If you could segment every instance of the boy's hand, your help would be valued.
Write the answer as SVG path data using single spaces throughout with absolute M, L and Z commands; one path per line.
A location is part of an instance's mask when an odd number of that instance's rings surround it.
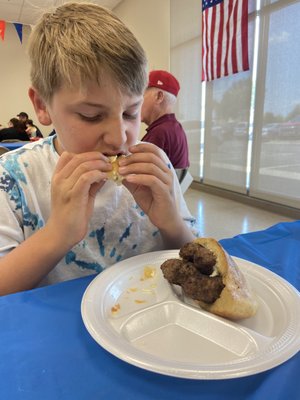
M 58 162 L 52 179 L 51 192 L 51 204 L 52 208 L 50 217 L 48 221 L 47 226 L 57 230 L 57 235 L 60 235 L 65 243 L 66 248 L 70 248 L 83 239 L 86 234 L 89 220 L 93 211 L 94 207 L 95 196 L 97 192 L 104 184 L 107 176 L 106 171 L 110 170 L 111 166 L 108 162 L 108 158 L 98 152 L 93 152 L 78 154 L 63 152 Z
M 131 155 L 123 159 L 119 163 L 119 173 L 124 176 L 123 183 L 132 194 L 137 203 L 148 216 L 150 220 L 155 226 L 164 231 L 169 230 L 182 223 L 177 208 L 173 191 L 173 174 L 171 170 L 171 165 L 167 164 L 163 156 L 162 150 L 150 143 L 141 143 L 130 148 Z

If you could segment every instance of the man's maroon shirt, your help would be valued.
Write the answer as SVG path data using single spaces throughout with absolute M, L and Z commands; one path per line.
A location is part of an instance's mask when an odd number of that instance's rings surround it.
M 147 131 L 146 135 L 142 139 L 142 141 L 153 143 L 165 151 L 172 164 L 175 169 L 189 168 L 188 147 L 186 135 L 180 123 L 176 119 L 175 114 L 166 114 L 150 124 L 146 131 Z

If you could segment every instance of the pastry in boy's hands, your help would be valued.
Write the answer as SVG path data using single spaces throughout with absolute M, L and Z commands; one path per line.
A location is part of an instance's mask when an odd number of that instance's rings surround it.
M 119 155 L 121 156 L 116 155 L 115 156 L 111 156 L 110 155 L 109 160 L 112 165 L 112 172 L 111 170 L 108 174 L 108 179 L 114 181 L 117 185 L 121 185 L 122 184 L 123 176 L 119 174 L 119 161 L 120 159 L 126 157 L 123 155 Z

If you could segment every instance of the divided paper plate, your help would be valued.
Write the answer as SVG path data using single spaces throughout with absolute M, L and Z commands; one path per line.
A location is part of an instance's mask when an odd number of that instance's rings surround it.
M 171 250 L 148 253 L 122 261 L 109 268 L 100 274 L 90 283 L 83 296 L 81 307 L 82 318 L 89 333 L 99 345 L 117 357 L 140 368 L 171 376 L 194 379 L 222 379 L 235 378 L 255 374 L 272 368 L 284 362 L 297 353 L 300 348 L 300 296 L 298 291 L 286 281 L 270 271 L 262 267 L 245 260 L 233 257 L 257 296 L 259 307 L 256 315 L 251 318 L 235 322 L 216 316 L 183 301 L 175 286 L 170 285 L 163 276 L 159 266 L 168 258 L 178 258 L 179 250 Z

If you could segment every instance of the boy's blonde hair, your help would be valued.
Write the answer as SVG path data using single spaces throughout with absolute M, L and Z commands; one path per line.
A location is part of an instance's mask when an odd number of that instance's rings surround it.
M 29 55 L 31 62 L 31 78 L 32 84 L 45 101 L 51 101 L 53 94 L 64 85 L 82 88 L 87 81 L 92 80 L 101 85 L 102 76 L 104 72 L 108 72 L 120 87 L 128 93 L 137 94 L 142 94 L 147 83 L 146 58 L 144 51 L 134 36 L 124 24 L 108 10 L 98 5 L 90 3 L 67 3 L 57 8 L 52 12 L 45 13 L 32 31 L 29 41 Z

